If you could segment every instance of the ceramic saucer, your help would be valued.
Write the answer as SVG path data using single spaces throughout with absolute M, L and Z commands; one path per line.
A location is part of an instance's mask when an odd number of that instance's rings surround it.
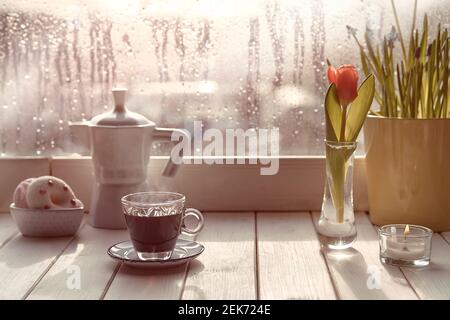
M 201 254 L 204 250 L 204 246 L 194 241 L 179 239 L 176 241 L 176 246 L 170 258 L 166 260 L 141 260 L 137 255 L 131 241 L 126 241 L 118 243 L 110 247 L 107 252 L 110 257 L 116 260 L 122 261 L 126 265 L 133 267 L 146 268 L 168 268 L 178 266 L 187 263 Z

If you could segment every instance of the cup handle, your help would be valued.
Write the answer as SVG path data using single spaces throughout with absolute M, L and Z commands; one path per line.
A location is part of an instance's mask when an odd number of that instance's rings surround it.
M 200 232 L 203 228 L 204 224 L 204 219 L 202 213 L 198 210 L 193 208 L 189 208 L 187 209 L 186 209 L 183 216 L 182 223 L 181 233 L 186 234 L 184 235 L 194 236 Z M 186 228 L 184 224 L 184 219 L 189 216 L 193 216 L 197 218 L 198 222 L 197 226 L 193 229 Z

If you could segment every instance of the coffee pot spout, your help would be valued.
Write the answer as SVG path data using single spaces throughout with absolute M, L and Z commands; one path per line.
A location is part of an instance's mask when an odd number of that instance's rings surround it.
M 189 135 L 185 130 L 172 128 L 155 128 L 153 135 L 153 141 L 161 141 L 177 143 L 182 143 L 188 141 L 189 141 Z M 183 154 L 183 148 L 180 149 L 176 147 L 176 150 L 180 150 L 177 152 L 171 152 L 170 158 L 165 167 L 162 173 L 163 176 L 168 177 L 174 177 L 176 174 L 182 162 Z M 180 142 L 180 137 L 182 140 Z
M 162 175 L 166 177 L 174 177 L 178 171 L 179 165 L 174 163 L 171 158 L 169 160 L 164 169 Z

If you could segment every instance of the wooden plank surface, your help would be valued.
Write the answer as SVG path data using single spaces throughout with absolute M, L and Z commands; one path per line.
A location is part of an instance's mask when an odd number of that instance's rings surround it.
M 324 258 L 320 253 L 320 247 L 311 217 L 309 213 L 257 213 L 257 222 L 258 257 L 259 289 L 261 299 L 335 299 L 336 297 Z
M 113 231 L 95 229 L 85 224 L 76 237 L 56 238 L 51 239 L 27 238 L 19 235 L 10 215 L 0 215 L 0 299 L 99 299 L 231 299 L 332 299 L 336 297 L 342 299 L 443 299 L 450 299 L 450 237 L 450 233 L 435 234 L 433 238 L 431 266 L 419 269 L 384 266 L 379 260 L 378 239 L 375 228 L 364 214 L 357 214 L 358 238 L 352 249 L 336 254 L 329 251 L 319 251 L 319 245 L 309 213 L 257 213 L 255 222 L 255 213 L 207 213 L 205 228 L 196 240 L 206 245 L 205 252 L 190 264 L 169 270 L 149 271 L 122 266 L 109 259 L 105 252 L 110 245 L 128 238 L 127 230 Z M 78 268 L 80 272 L 81 285 L 80 290 L 67 286 L 69 279 Z M 314 223 L 319 216 L 314 213 Z M 378 277 L 379 282 L 373 282 L 374 277 Z
M 403 271 L 406 277 L 421 299 L 450 299 L 450 245 L 440 234 L 434 234 L 432 241 L 432 252 L 430 265 L 424 268 L 402 268 Z
M 0 282 L 1 286 L 0 295 L 0 299 L 20 299 L 25 297 L 34 284 L 51 266 L 56 260 L 58 256 L 69 243 L 73 237 L 55 238 L 34 238 L 24 237 L 20 234 L 18 234 L 0 249 Z
M 29 299 L 97 299 L 101 298 L 118 264 L 107 256 L 106 251 L 112 244 L 129 239 L 127 230 L 107 230 L 94 228 L 87 223 L 79 232 L 77 238 L 67 248 L 27 298 Z M 79 275 L 79 279 L 75 278 Z
M 359 212 L 356 216 L 356 222 L 358 237 L 352 249 L 336 251 L 328 250 L 323 250 L 333 281 L 337 291 L 338 298 L 343 299 L 417 299 L 416 295 L 410 286 L 399 268 L 392 266 L 386 266 L 381 263 L 379 259 L 379 251 L 378 236 L 373 226 L 370 222 L 366 214 Z M 319 213 L 314 213 L 314 222 L 317 223 L 319 217 Z
M 122 265 L 107 292 L 104 299 L 125 299 L 142 300 L 146 299 L 157 300 L 176 300 L 180 297 L 186 273 L 187 265 L 185 265 L 169 269 L 151 270 L 132 268 Z
M 0 214 L 0 248 L 16 234 L 18 233 L 18 230 L 10 214 Z
M 148 270 L 144 269 L 132 268 L 122 264 L 119 268 L 108 288 L 106 288 L 104 299 L 129 299 L 142 300 L 146 299 L 159 300 L 175 300 L 180 299 L 185 281 L 188 264 L 182 265 L 174 268 L 154 270 Z M 190 239 L 186 236 L 182 235 L 180 237 L 184 239 Z
M 205 252 L 195 261 L 191 263 L 186 281 L 182 299 L 256 299 L 255 254 L 255 213 L 215 213 L 206 215 L 205 227 L 198 237 L 198 241 L 206 246 Z

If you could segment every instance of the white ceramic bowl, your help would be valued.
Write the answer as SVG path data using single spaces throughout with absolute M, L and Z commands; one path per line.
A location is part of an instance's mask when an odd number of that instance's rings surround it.
M 19 230 L 24 236 L 39 237 L 48 237 L 71 236 L 75 234 L 80 226 L 83 218 L 83 207 L 79 208 L 57 209 L 34 209 L 16 208 L 13 202 L 10 206 L 10 212 Z

